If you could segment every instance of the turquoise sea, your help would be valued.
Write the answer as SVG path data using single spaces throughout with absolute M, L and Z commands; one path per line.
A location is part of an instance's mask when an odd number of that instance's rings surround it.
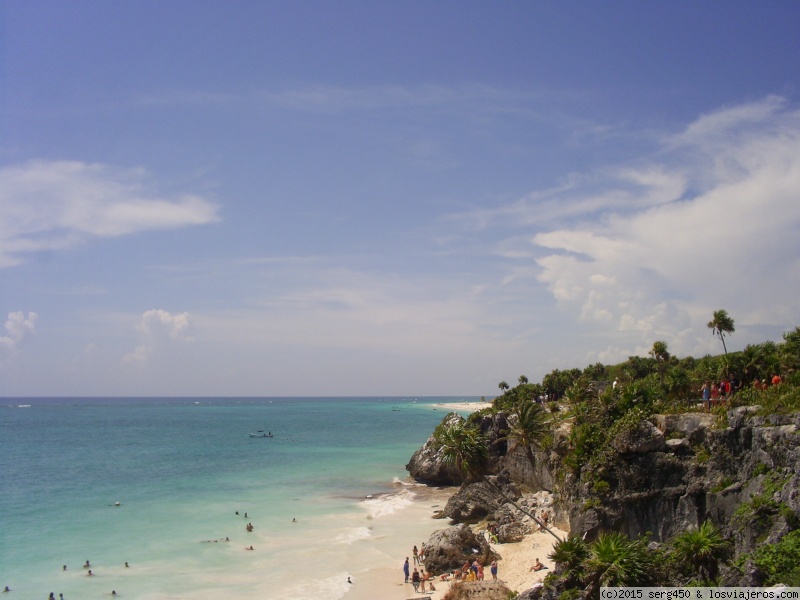
M 344 598 L 370 569 L 393 565 L 408 548 L 393 549 L 391 537 L 421 489 L 408 481 L 404 465 L 448 411 L 433 404 L 474 400 L 478 398 L 91 398 L 1 399 L 0 414 L 0 589 L 8 584 L 15 599 L 45 600 L 51 592 L 68 600 L 108 597 L 114 589 L 121 598 L 156 600 L 187 598 Z M 256 430 L 272 431 L 272 438 L 249 437 Z M 89 559 L 94 577 L 82 566 Z

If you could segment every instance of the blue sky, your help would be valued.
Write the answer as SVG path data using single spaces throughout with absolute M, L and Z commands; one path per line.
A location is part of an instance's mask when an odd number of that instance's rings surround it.
M 490 395 L 523 373 L 536 382 L 551 369 L 619 362 L 665 339 L 674 354 L 700 356 L 722 350 L 705 325 L 715 309 L 725 308 L 737 323 L 728 348 L 774 339 L 800 324 L 800 4 L 793 2 L 137 2 L 5 0 L 0 12 L 0 395 Z

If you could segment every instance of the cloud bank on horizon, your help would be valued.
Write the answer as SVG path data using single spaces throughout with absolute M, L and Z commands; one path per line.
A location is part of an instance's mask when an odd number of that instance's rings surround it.
M 288 75 L 269 86 L 224 82 L 223 70 L 210 72 L 207 84 L 138 81 L 129 89 L 74 91 L 74 100 L 37 95 L 21 109 L 13 92 L 0 104 L 7 120 L 0 148 L 0 315 L 7 316 L 0 337 L 0 395 L 291 395 L 492 394 L 499 380 L 539 379 L 549 371 L 645 355 L 656 340 L 665 340 L 673 354 L 701 356 L 721 350 L 705 324 L 722 307 L 737 321 L 730 349 L 772 339 L 800 324 L 800 108 L 790 90 L 756 86 L 727 101 L 699 100 L 673 113 L 668 101 L 649 109 L 649 92 L 638 98 L 619 81 L 601 91 L 575 82 L 512 86 L 490 81 L 488 70 L 442 82 L 369 80 L 297 84 Z

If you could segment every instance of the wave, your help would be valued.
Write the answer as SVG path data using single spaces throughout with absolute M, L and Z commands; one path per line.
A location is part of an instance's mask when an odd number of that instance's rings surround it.
M 427 484 L 421 483 L 416 481 L 404 479 L 400 478 L 396 476 L 392 480 L 392 484 L 397 486 L 410 487 L 428 487 Z
M 336 536 L 334 540 L 336 543 L 348 545 L 361 540 L 367 539 L 373 535 L 369 527 L 359 527 Z
M 404 489 L 399 492 L 365 500 L 360 504 L 368 511 L 368 518 L 375 519 L 383 517 L 404 509 L 411 505 L 416 495 L 412 490 Z

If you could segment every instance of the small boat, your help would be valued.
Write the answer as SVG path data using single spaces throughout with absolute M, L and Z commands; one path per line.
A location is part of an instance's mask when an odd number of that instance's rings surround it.
M 259 437 L 268 438 L 272 438 L 273 436 L 272 432 L 265 433 L 264 430 L 259 430 L 255 433 L 251 433 L 250 432 L 249 437 L 254 438 Z

